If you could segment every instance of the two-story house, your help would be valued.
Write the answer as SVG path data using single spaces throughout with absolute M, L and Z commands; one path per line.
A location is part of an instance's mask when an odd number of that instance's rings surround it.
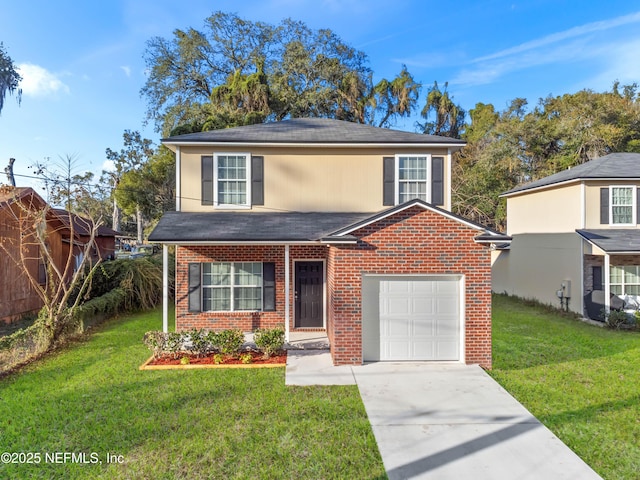
M 507 293 L 559 306 L 561 299 L 565 308 L 593 319 L 602 319 L 603 309 L 632 306 L 640 293 L 640 213 L 640 153 L 614 153 L 516 188 L 502 194 L 507 200 L 507 232 L 512 238 L 510 248 L 494 252 L 492 279 L 494 292 Z
M 175 212 L 166 212 L 148 239 L 164 244 L 165 260 L 168 245 L 176 245 L 176 326 L 177 330 L 238 328 L 244 331 L 281 325 L 288 332 L 307 329 L 327 332 L 335 364 L 357 364 L 372 360 L 448 360 L 491 366 L 490 252 L 486 245 L 505 237 L 451 213 L 451 155 L 465 144 L 455 139 L 390 130 L 329 119 L 294 119 L 286 121 L 175 136 L 162 141 L 176 153 L 177 195 Z M 167 328 L 166 294 L 163 326 Z

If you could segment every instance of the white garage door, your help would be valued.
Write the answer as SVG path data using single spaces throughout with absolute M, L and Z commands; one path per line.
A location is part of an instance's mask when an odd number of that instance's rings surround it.
M 403 360 L 434 360 L 439 361 L 460 360 L 460 279 L 456 277 L 436 277 L 403 279 L 399 277 L 391 278 L 379 277 L 374 283 L 378 288 L 369 286 L 364 292 L 363 302 L 376 302 L 373 292 L 377 290 L 377 309 L 374 304 L 363 310 L 363 316 L 374 317 L 377 310 L 377 318 L 364 318 L 363 327 L 363 336 L 365 360 L 380 360 L 384 361 Z M 379 341 L 378 348 L 365 343 Z

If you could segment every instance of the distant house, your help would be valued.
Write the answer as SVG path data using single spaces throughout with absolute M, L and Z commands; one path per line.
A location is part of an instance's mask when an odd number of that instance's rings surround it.
M 176 326 L 177 330 L 238 328 L 245 331 L 282 325 L 289 332 L 309 330 L 327 332 L 334 364 L 360 364 L 364 361 L 451 361 L 491 366 L 490 244 L 508 242 L 508 238 L 451 212 L 451 155 L 465 145 L 462 140 L 383 129 L 333 119 L 299 119 L 176 136 L 162 142 L 177 154 L 177 211 L 166 213 L 148 239 L 176 247 Z
M 640 153 L 613 153 L 561 172 L 513 189 L 503 194 L 507 201 L 507 233 L 513 238 L 509 249 L 494 252 L 492 272 L 492 287 L 494 291 L 512 294 L 559 306 L 561 301 L 569 310 L 594 319 L 601 319 L 604 308 L 638 308 L 640 298 Z
M 11 321 L 41 308 L 42 302 L 28 277 L 37 279 L 38 283 L 45 285 L 47 280 L 43 255 L 34 239 L 36 224 L 35 226 L 32 213 L 45 209 L 48 204 L 30 187 L 10 187 L 2 186 L 0 193 L 0 321 Z M 70 276 L 79 263 L 83 250 L 90 237 L 91 225 L 89 221 L 79 216 L 60 209 L 48 209 L 46 217 L 47 239 L 47 247 L 57 268 L 64 271 L 70 254 L 74 256 L 73 264 L 66 274 Z M 115 237 L 118 233 L 106 227 L 99 227 L 94 252 L 94 260 L 111 258 L 115 250 Z M 21 254 L 25 261 L 27 272 L 19 261 Z M 73 240 L 71 236 L 70 217 L 73 222 Z

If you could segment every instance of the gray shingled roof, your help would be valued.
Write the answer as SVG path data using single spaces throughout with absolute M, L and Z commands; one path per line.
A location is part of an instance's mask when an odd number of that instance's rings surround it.
M 199 143 L 253 143 L 257 144 L 282 143 L 307 144 L 413 144 L 443 144 L 464 146 L 465 142 L 461 140 L 442 136 L 427 135 L 376 127 L 349 122 L 323 118 L 297 118 L 283 121 L 180 135 L 163 139 L 162 142 L 166 144 Z
M 636 153 L 613 153 L 577 166 L 529 183 L 519 186 L 504 193 L 503 196 L 536 188 L 543 187 L 574 180 L 591 179 L 623 179 L 640 178 L 640 154 Z
M 320 212 L 301 213 L 223 212 L 196 213 L 192 212 L 166 212 L 149 237 L 150 242 L 201 242 L 212 241 L 221 242 L 250 241 L 254 242 L 317 241 L 346 226 L 370 217 L 372 213 L 334 213 Z
M 636 229 L 600 229 L 588 230 L 582 229 L 575 231 L 581 236 L 607 253 L 636 252 L 640 253 L 640 230 Z

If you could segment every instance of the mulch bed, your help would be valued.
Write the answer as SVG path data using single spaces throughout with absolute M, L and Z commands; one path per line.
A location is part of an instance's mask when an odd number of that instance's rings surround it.
M 274 366 L 285 365 L 287 357 L 286 351 L 279 352 L 266 359 L 261 352 L 250 351 L 248 352 L 242 352 L 243 355 L 247 353 L 251 354 L 252 360 L 250 363 L 243 363 L 239 355 L 223 355 L 220 363 L 215 363 L 215 357 L 213 354 L 203 357 L 199 357 L 192 354 L 181 354 L 176 358 L 169 355 L 149 359 L 141 368 L 156 367 L 184 367 L 205 366 L 220 367 L 236 365 L 245 367 L 273 365 Z M 181 359 L 185 357 L 189 358 L 189 363 L 182 363 Z

